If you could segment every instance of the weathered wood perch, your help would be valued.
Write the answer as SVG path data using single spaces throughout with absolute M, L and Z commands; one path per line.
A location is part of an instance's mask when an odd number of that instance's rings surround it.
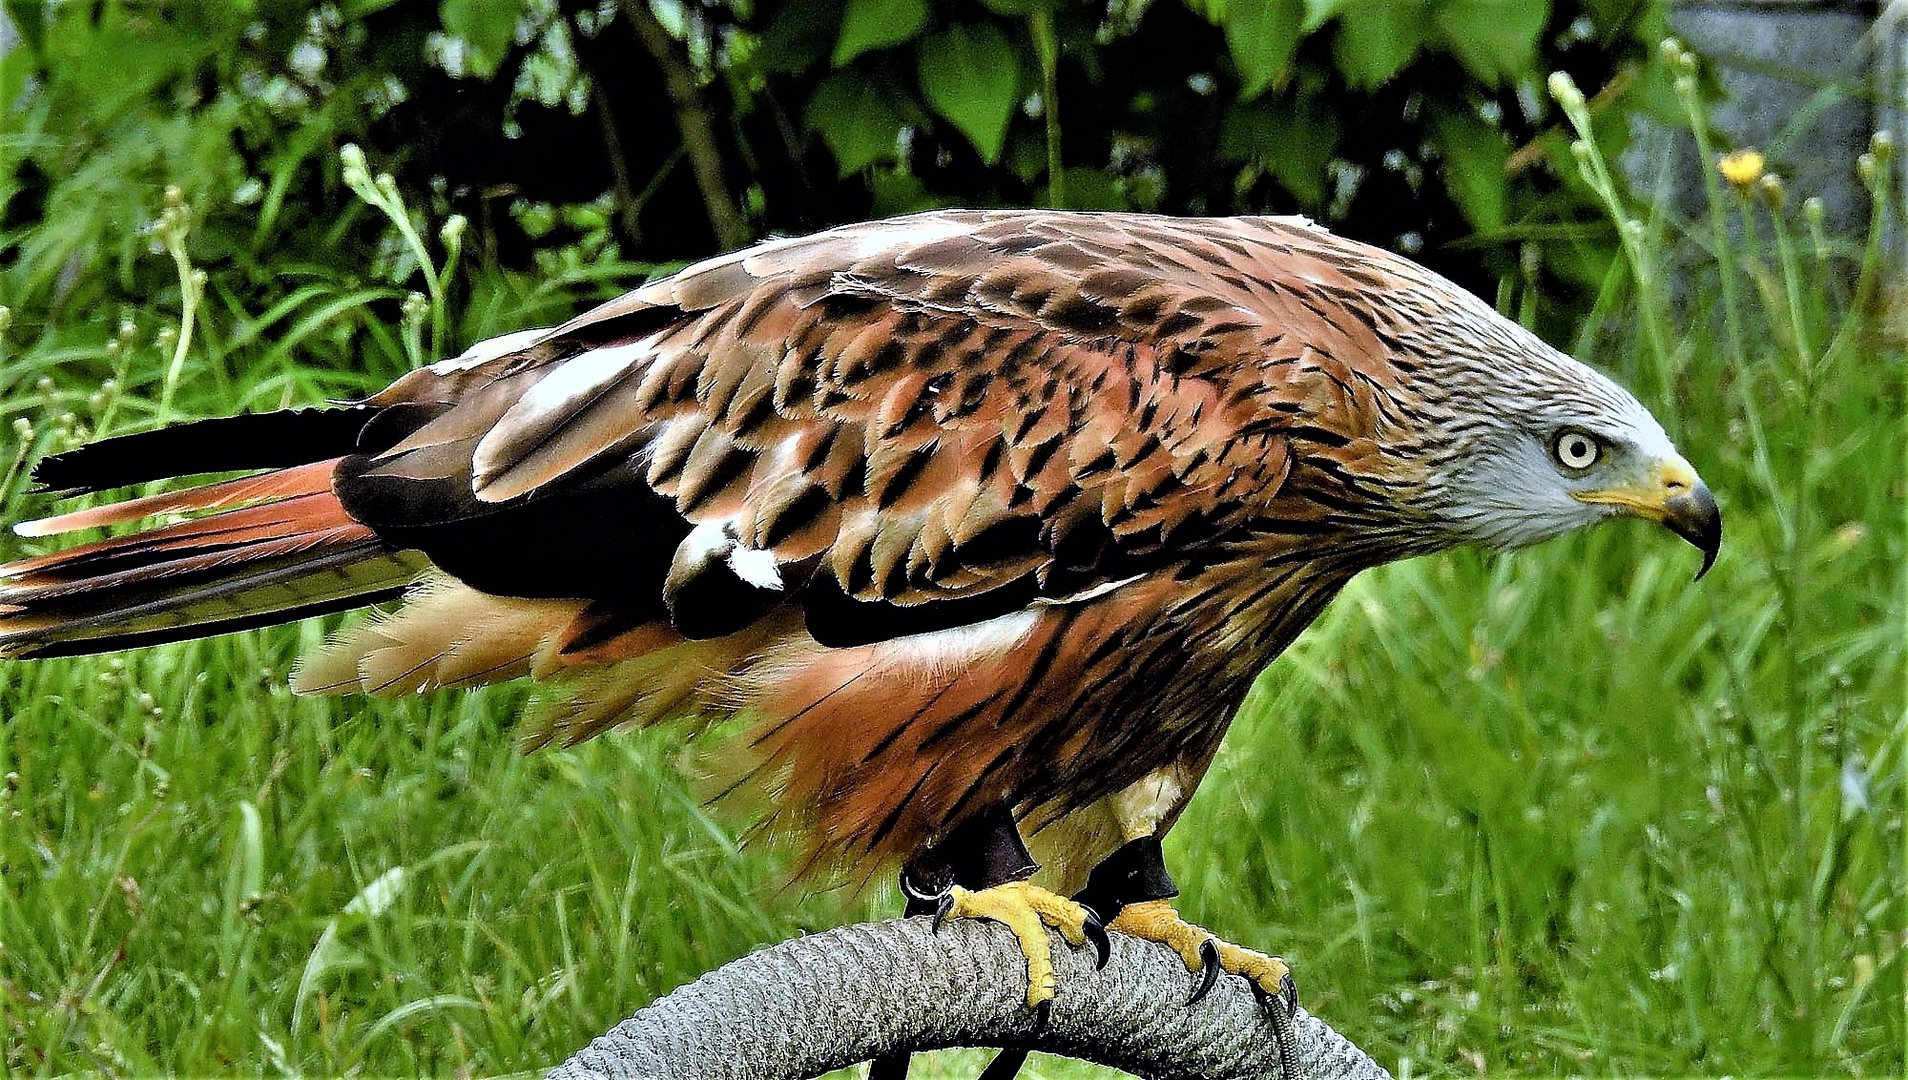
M 893 1051 L 970 1046 L 1022 1047 L 1084 1059 L 1151 1078 L 1278 1079 L 1284 1074 L 1270 1024 L 1244 980 L 1226 976 L 1196 1007 L 1184 1006 L 1195 980 L 1176 955 L 1157 945 L 1113 932 L 1111 957 L 1104 970 L 1094 970 L 1091 949 L 1056 949 L 1059 992 L 1046 1027 L 1036 1032 L 1032 1012 L 1024 1006 L 1024 965 L 1010 932 L 995 923 L 961 920 L 931 932 L 928 918 L 913 918 L 850 926 L 799 938 L 753 953 L 668 994 L 624 1021 L 548 1074 L 551 1079 L 677 1077 L 750 1079 L 812 1077 Z M 1297 1016 L 1297 1075 L 1317 1080 L 1391 1080 L 1387 1071 L 1302 1007 Z

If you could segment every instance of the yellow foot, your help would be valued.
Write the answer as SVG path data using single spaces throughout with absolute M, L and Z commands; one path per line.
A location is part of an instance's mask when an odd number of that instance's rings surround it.
M 1164 944 L 1180 956 L 1189 970 L 1202 976 L 1188 1004 L 1198 1002 L 1211 988 L 1221 971 L 1243 976 L 1251 982 L 1262 1000 L 1275 999 L 1284 1003 L 1288 1018 L 1296 1010 L 1296 990 L 1287 965 L 1282 959 L 1219 940 L 1205 929 L 1184 921 L 1167 899 L 1157 899 L 1126 905 L 1109 927 L 1135 937 Z
M 1103 967 L 1111 947 L 1097 918 L 1088 908 L 1028 882 L 1020 881 L 974 891 L 955 886 L 943 895 L 935 917 L 936 927 L 946 918 L 984 918 L 1005 924 L 1015 935 L 1027 964 L 1028 978 L 1027 1005 L 1038 1009 L 1046 1006 L 1055 996 L 1057 985 L 1047 927 L 1053 927 L 1069 944 L 1078 947 L 1092 940 L 1098 949 L 1098 961 Z

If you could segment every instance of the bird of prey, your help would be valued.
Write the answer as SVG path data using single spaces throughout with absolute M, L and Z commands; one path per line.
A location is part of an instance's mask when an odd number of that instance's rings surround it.
M 1270 1003 L 1293 993 L 1283 961 L 1227 943 L 1177 917 L 1159 843 L 1201 781 L 1248 686 L 1357 572 L 1388 561 L 1463 545 L 1516 548 L 1623 515 L 1655 520 L 1715 557 L 1721 520 L 1712 494 L 1635 397 L 1413 262 L 1289 217 L 1213 219 L 1007 210 L 935 212 L 771 240 L 650 283 L 560 325 L 490 339 L 352 404 L 212 419 L 106 440 L 42 460 L 34 475 L 45 489 L 77 495 L 195 474 L 247 472 L 18 525 L 30 537 L 156 520 L 144 528 L 0 566 L 0 656 L 49 657 L 159 644 L 399 600 L 396 608 L 344 630 L 294 672 L 299 692 L 391 695 L 532 677 L 553 695 L 527 722 L 532 747 L 679 717 L 751 719 L 716 752 L 737 790 L 760 792 L 767 826 L 797 838 L 808 870 L 898 868 L 915 905 L 1011 925 L 1026 952 L 1030 1007 L 1055 995 L 1048 926 L 1079 946 L 1109 926 L 1171 946 L 1194 971 L 1245 975 Z

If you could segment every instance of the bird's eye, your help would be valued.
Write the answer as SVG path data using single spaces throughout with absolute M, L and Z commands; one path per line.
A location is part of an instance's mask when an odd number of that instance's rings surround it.
M 1552 452 L 1557 463 L 1567 470 L 1578 472 L 1585 470 L 1596 464 L 1603 454 L 1603 446 L 1597 438 L 1579 429 L 1569 428 L 1558 433 L 1552 445 Z

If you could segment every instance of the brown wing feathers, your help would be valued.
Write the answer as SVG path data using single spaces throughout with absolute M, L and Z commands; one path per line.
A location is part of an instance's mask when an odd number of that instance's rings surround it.
M 395 616 L 349 632 L 299 673 L 300 689 L 393 692 L 569 671 L 572 697 L 545 716 L 542 738 L 571 739 L 673 711 L 741 707 L 765 718 L 750 759 L 830 856 L 904 852 L 980 799 L 1065 798 L 1066 761 L 1112 712 L 1086 709 L 1072 687 L 1106 682 L 1116 629 L 1221 590 L 1201 577 L 1255 544 L 1294 545 L 1324 528 L 1284 494 L 1292 478 L 1369 454 L 1372 390 L 1394 376 L 1379 364 L 1387 327 L 1345 311 L 1344 245 L 1297 222 L 951 211 L 769 243 L 648 285 L 549 332 L 510 335 L 408 376 L 358 407 L 216 421 L 100 444 L 42 465 L 47 485 L 87 490 L 217 468 L 284 470 L 48 519 L 49 532 L 186 510 L 211 515 L 0 569 L 0 649 L 40 654 L 60 640 L 103 649 L 170 618 L 180 635 L 387 594 L 428 562 L 444 575 Z M 300 583 L 267 604 L 249 581 L 275 575 Z M 241 424 L 264 445 L 218 452 Z M 155 612 L 116 629 L 120 611 Z M 1293 523 L 1268 542 L 1267 521 Z M 207 595 L 232 609 L 213 619 Z
M 1175 465 L 1159 439 L 1134 433 L 1110 447 L 1119 419 L 1083 424 L 1096 410 L 1149 403 L 1159 368 L 1127 347 L 1102 352 L 1008 313 L 992 325 L 930 306 L 908 311 L 899 293 L 875 295 L 877 270 L 898 274 L 892 250 L 837 275 L 839 292 L 808 293 L 740 270 L 755 258 L 736 259 L 642 292 L 691 316 L 660 331 L 622 341 L 607 334 L 611 324 L 585 326 L 611 342 L 557 364 L 530 367 L 506 358 L 507 372 L 384 455 L 341 477 L 340 492 L 352 512 L 481 588 L 512 595 L 555 595 L 551 581 L 510 581 L 521 567 L 479 573 L 440 523 L 485 521 L 485 551 L 505 548 L 503 526 L 513 504 L 543 506 L 523 519 L 544 551 L 561 546 L 549 514 L 577 485 L 597 484 L 589 512 L 608 516 L 624 548 L 565 565 L 647 565 L 680 627 L 699 638 L 736 631 L 791 592 L 814 597 L 811 616 L 834 612 L 838 597 L 909 609 L 1015 586 L 999 609 L 970 608 L 961 619 L 1013 610 L 1030 598 L 1023 578 L 1062 575 L 1068 587 L 1084 584 L 1113 531 L 1164 534 L 1161 493 L 1199 463 Z M 914 621 L 895 611 L 896 630 L 951 625 L 942 611 Z M 741 551 L 769 556 L 753 581 L 734 571 Z M 707 527 L 710 537 L 689 545 L 686 523 Z M 760 258 L 793 259 L 793 244 Z M 790 277 L 812 278 L 791 262 Z

